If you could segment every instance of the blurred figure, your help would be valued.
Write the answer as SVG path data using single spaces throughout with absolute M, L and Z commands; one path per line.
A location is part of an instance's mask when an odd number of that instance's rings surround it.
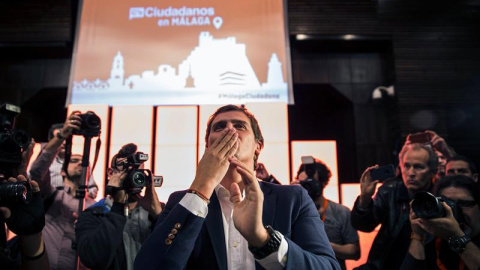
M 410 212 L 410 219 L 412 231 L 410 244 L 408 253 L 401 269 L 480 269 L 480 187 L 470 178 L 463 175 L 454 175 L 448 176 L 440 181 L 439 193 L 443 199 L 450 203 L 441 202 L 445 213 L 442 216 L 429 219 L 425 218 L 420 218 L 417 216 L 425 213 L 414 208 Z M 420 203 L 415 200 L 413 204 Z M 432 209 L 431 204 L 427 208 Z
M 323 193 L 324 189 L 328 184 L 332 175 L 330 169 L 321 161 L 312 157 L 314 164 L 303 164 L 299 167 L 296 178 L 299 182 L 308 192 L 315 204 L 325 226 L 325 230 L 333 249 L 342 269 L 346 269 L 345 260 L 358 260 L 360 257 L 360 252 L 359 237 L 357 231 L 352 227 L 350 219 L 350 211 L 347 207 L 329 200 L 324 197 Z
M 50 270 L 48 258 L 42 235 L 42 230 L 45 224 L 45 215 L 42 200 L 38 183 L 34 181 L 30 181 L 32 192 L 32 197 L 30 203 L 16 202 L 11 204 L 6 202 L 4 197 L 0 198 L 2 202 L 0 209 L 0 220 L 4 222 L 9 230 L 18 235 L 10 240 L 6 249 L 0 248 L 0 264 L 2 269 Z M 19 182 L 26 183 L 27 180 L 22 174 L 16 178 L 10 177 L 7 182 L 1 177 L 0 181 L 4 181 L 1 185 L 11 184 Z
M 42 146 L 42 151 L 37 158 L 35 162 L 44 162 L 45 160 L 44 154 L 47 155 L 47 160 L 49 160 L 49 152 L 55 152 L 56 150 L 56 155 L 52 161 L 50 166 L 48 170 L 43 177 L 49 177 L 50 179 L 51 185 L 58 189 L 63 189 L 63 179 L 61 172 L 64 163 L 65 155 L 65 140 L 70 136 L 67 129 L 76 128 L 75 124 L 71 122 L 68 118 L 65 123 L 60 123 L 52 125 L 49 130 L 48 139 L 50 141 Z M 97 195 L 98 191 L 98 187 L 93 178 L 93 174 L 90 173 L 90 178 L 88 182 L 88 196 L 93 199 L 95 199 Z M 48 179 L 44 179 L 43 182 L 49 181 Z
M 76 254 L 74 247 L 75 240 L 74 223 L 79 210 L 79 201 L 85 199 L 76 196 L 81 180 L 82 166 L 81 167 L 82 155 L 72 154 L 70 160 L 69 164 L 63 164 L 61 172 L 63 179 L 63 189 L 57 189 L 51 184 L 49 174 L 49 168 L 56 156 L 59 148 L 63 143 L 64 140 L 56 136 L 47 143 L 38 159 L 31 165 L 30 176 L 33 179 L 42 179 L 38 181 L 45 207 L 45 214 L 46 224 L 43 230 L 43 234 L 51 268 L 65 270 L 78 268 L 75 264 Z M 72 135 L 73 129 L 79 130 L 81 125 L 81 118 L 77 115 L 81 112 L 75 111 L 67 119 L 62 130 L 61 138 L 66 138 Z M 88 207 L 96 202 L 87 196 L 84 207 Z
M 446 165 L 446 174 L 450 176 L 455 175 L 464 175 L 471 178 L 476 182 L 478 181 L 478 174 L 477 169 L 475 165 L 470 159 L 465 156 L 459 155 L 457 155 L 452 158 L 449 161 Z
M 399 154 L 401 173 L 401 179 L 398 177 L 386 180 L 373 198 L 378 180 L 371 177 L 370 171 L 378 166 L 369 167 L 364 172 L 360 180 L 361 193 L 358 197 L 351 212 L 351 218 L 353 227 L 360 231 L 371 232 L 381 223 L 381 227 L 371 247 L 367 263 L 359 267 L 359 269 L 398 269 L 403 261 L 409 247 L 411 230 L 409 219 L 409 204 L 415 194 L 420 191 L 432 191 L 433 181 L 438 168 L 438 158 L 430 146 L 419 143 L 406 143 Z
M 143 197 L 138 194 L 131 194 L 123 188 L 129 168 L 125 167 L 123 160 L 134 155 L 137 150 L 136 144 L 127 144 L 112 158 L 110 167 L 107 171 L 109 179 L 106 189 L 107 197 L 84 211 L 79 217 L 75 228 L 79 257 L 86 266 L 93 269 L 110 269 L 114 270 L 127 269 L 133 269 L 133 262 L 142 244 L 151 232 L 158 216 L 163 211 L 152 182 L 146 186 L 145 193 Z
M 256 177 L 261 180 L 267 182 L 281 185 L 281 182 L 278 180 L 276 178 L 273 174 L 269 174 L 264 164 L 262 163 L 258 163 L 256 171 Z

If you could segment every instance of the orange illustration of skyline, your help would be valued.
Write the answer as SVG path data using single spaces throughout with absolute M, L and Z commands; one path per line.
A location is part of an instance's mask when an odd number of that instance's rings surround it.
M 179 65 L 199 43 L 199 34 L 204 31 L 210 32 L 214 39 L 223 39 L 229 37 L 235 37 L 237 43 L 242 43 L 246 45 L 246 53 L 260 83 L 267 81 L 268 63 L 273 53 L 276 53 L 282 65 L 284 80 L 288 80 L 286 69 L 286 45 L 283 4 L 283 0 L 211 1 L 137 1 L 85 0 L 83 4 L 74 67 L 73 81 L 104 79 L 109 79 L 114 56 L 120 51 L 124 60 L 125 77 L 136 74 L 140 75 L 144 70 L 152 70 L 156 73 L 159 65 L 166 64 L 178 70 Z M 181 8 L 185 6 L 191 8 L 214 8 L 215 14 L 209 17 L 211 25 L 197 26 L 167 26 L 159 27 L 157 23 L 159 19 L 170 19 L 171 17 L 157 18 L 159 17 L 129 19 L 130 8 L 134 7 Z M 219 29 L 215 28 L 212 21 L 217 16 L 222 17 L 223 23 Z

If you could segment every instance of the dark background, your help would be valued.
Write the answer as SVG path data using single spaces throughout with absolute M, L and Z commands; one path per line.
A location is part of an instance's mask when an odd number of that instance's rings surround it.
M 395 163 L 395 155 L 407 134 L 427 129 L 436 131 L 459 153 L 467 155 L 480 165 L 480 107 L 478 102 L 480 95 L 480 0 L 458 1 L 366 0 L 288 0 L 288 13 L 295 105 L 289 107 L 290 140 L 311 140 L 332 139 L 338 141 L 339 178 L 344 182 L 356 182 L 364 169 L 373 164 Z M 64 106 L 69 78 L 78 1 L 58 0 L 13 0 L 0 2 L 0 100 L 22 105 L 22 114 L 18 120 L 18 127 L 27 130 L 38 141 L 45 141 L 49 124 L 63 121 L 66 113 Z M 372 92 L 377 86 L 395 86 L 395 97 L 372 101 Z M 308 35 L 305 40 L 297 40 L 297 34 Z M 353 39 L 345 39 L 345 35 L 354 35 Z

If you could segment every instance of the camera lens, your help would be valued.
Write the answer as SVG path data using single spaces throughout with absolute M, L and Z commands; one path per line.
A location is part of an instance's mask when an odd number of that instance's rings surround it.
M 132 177 L 132 181 L 134 185 L 134 186 L 138 186 L 143 187 L 145 185 L 146 181 L 146 177 L 144 173 L 142 172 L 136 172 Z
M 85 114 L 84 123 L 85 126 L 90 129 L 95 129 L 100 128 L 100 125 L 101 121 L 99 117 L 96 114 L 89 112 Z
M 412 209 L 419 218 L 431 219 L 435 218 L 442 217 L 444 213 L 442 202 L 435 196 L 428 192 L 418 192 L 415 196 L 414 200 L 412 203 Z
M 31 199 L 31 193 L 30 184 L 26 182 L 22 183 L 17 182 L 11 183 L 12 182 L 8 182 L 0 184 L 0 202 L 3 204 L 22 202 L 25 203 L 29 203 Z

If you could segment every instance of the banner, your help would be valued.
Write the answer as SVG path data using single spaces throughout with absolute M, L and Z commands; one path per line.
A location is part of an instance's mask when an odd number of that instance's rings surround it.
M 285 17 L 285 3 L 281 0 L 253 0 L 231 1 L 209 0 L 201 1 L 143 0 L 84 0 L 82 4 L 73 59 L 67 104 L 152 105 L 189 105 L 264 102 L 277 102 L 294 103 L 291 88 L 289 51 Z

